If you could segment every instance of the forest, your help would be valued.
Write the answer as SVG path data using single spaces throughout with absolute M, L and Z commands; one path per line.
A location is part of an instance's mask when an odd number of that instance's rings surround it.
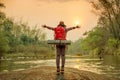
M 75 52 L 79 53 L 79 52 L 83 54 L 91 54 L 102 55 L 100 54 L 105 55 L 109 54 L 111 55 L 120 54 L 120 1 L 118 0 L 89 0 L 89 4 L 90 2 L 93 8 L 92 11 L 95 15 L 99 16 L 98 22 L 96 26 L 91 30 L 84 33 L 85 38 L 81 39 L 80 39 L 74 43 L 72 45 L 69 50 L 71 53 Z
M 5 13 L 1 11 L 0 12 L 0 57 L 5 57 L 3 56 L 9 57 L 26 56 L 32 56 L 37 57 L 42 56 L 43 58 L 46 54 L 46 57 L 52 56 L 53 50 L 52 52 L 51 46 L 50 46 L 46 43 L 45 38 L 46 34 L 39 28 L 40 27 L 36 25 L 34 26 L 29 26 L 28 23 L 22 22 L 23 21 L 15 22 L 13 18 L 10 18 L 6 17 Z M 0 3 L 0 8 L 5 8 L 5 5 L 2 3 Z
M 118 0 L 89 0 L 89 2 L 93 8 L 92 11 L 95 15 L 99 16 L 98 22 L 97 24 L 92 30 L 88 31 L 87 31 L 83 34 L 84 38 L 80 38 L 75 42 L 73 42 L 71 46 L 68 49 L 68 54 L 78 54 L 82 55 L 86 54 L 99 55 L 111 55 L 120 54 L 120 1 Z M 39 56 L 42 56 L 44 58 L 49 57 L 53 57 L 55 54 L 55 50 L 54 46 L 51 46 L 47 44 L 46 39 L 46 33 L 39 28 L 40 27 L 36 25 L 31 27 L 26 23 L 21 21 L 17 22 L 14 21 L 14 18 L 10 18 L 6 17 L 6 15 L 1 9 L 4 9 L 5 7 L 6 6 L 2 3 L 0 3 L 0 53 L 0 58 L 10 56 L 8 57 L 25 56 L 34 56 L 39 58 Z

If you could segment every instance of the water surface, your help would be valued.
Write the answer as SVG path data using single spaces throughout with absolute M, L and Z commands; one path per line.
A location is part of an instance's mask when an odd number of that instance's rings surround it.
M 120 56 L 113 56 L 107 55 L 109 56 L 105 56 L 104 59 L 100 60 L 99 58 L 70 58 L 66 59 L 66 63 L 65 66 L 68 67 L 76 68 L 80 70 L 84 70 L 93 72 L 99 74 L 104 74 L 110 77 L 112 77 L 119 78 L 120 80 Z M 1 60 L 0 63 L 0 72 L 13 71 L 23 70 L 26 69 L 35 67 L 44 66 L 56 66 L 55 63 L 56 65 L 55 59 L 51 59 L 47 60 L 29 60 L 31 61 L 25 60 L 24 61 L 22 60 L 17 61 L 11 60 Z

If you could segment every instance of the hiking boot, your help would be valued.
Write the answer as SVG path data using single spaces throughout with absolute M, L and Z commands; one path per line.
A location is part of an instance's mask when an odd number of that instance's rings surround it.
M 61 74 L 64 74 L 64 69 L 61 69 Z
M 60 73 L 60 69 L 56 69 L 58 70 L 56 71 L 58 76 Z

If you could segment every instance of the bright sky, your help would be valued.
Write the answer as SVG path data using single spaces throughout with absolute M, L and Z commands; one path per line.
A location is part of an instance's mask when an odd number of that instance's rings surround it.
M 82 37 L 82 34 L 87 31 L 91 29 L 96 26 L 97 20 L 97 16 L 94 15 L 91 11 L 92 9 L 90 3 L 89 3 L 85 0 L 1 0 L 5 5 L 6 7 L 4 11 L 8 17 L 12 17 L 16 20 L 14 21 L 18 21 L 22 20 L 24 22 L 28 22 L 30 26 L 36 25 L 37 24 L 40 28 L 41 26 L 41 25 L 45 24 L 52 27 L 56 27 L 61 20 L 64 21 L 67 26 L 68 27 L 72 27 L 76 25 L 74 24 L 78 24 L 82 26 L 81 27 L 80 29 L 73 30 L 67 33 L 67 39 L 73 40 L 74 41 Z M 53 39 L 53 37 L 54 33 L 51 31 L 46 29 L 42 29 L 47 33 L 47 39 Z

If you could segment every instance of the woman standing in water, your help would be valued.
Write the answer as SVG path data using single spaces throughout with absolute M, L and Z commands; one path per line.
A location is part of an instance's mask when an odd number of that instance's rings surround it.
M 57 27 L 55 28 L 44 25 L 41 26 L 44 28 L 46 28 L 54 31 L 55 33 L 55 40 L 66 40 L 66 36 L 68 31 L 78 28 L 81 28 L 78 26 L 74 27 L 66 28 L 66 26 L 63 21 L 60 21 Z M 58 75 L 61 71 L 62 74 L 64 74 L 64 69 L 65 65 L 64 67 L 65 63 L 65 55 L 66 49 L 66 45 L 62 44 L 64 45 L 58 44 L 56 46 L 56 61 L 57 73 Z M 60 57 L 62 60 L 61 70 L 60 68 Z M 58 27 L 59 27 L 59 28 L 58 29 Z M 57 34 L 59 35 L 56 35 Z

